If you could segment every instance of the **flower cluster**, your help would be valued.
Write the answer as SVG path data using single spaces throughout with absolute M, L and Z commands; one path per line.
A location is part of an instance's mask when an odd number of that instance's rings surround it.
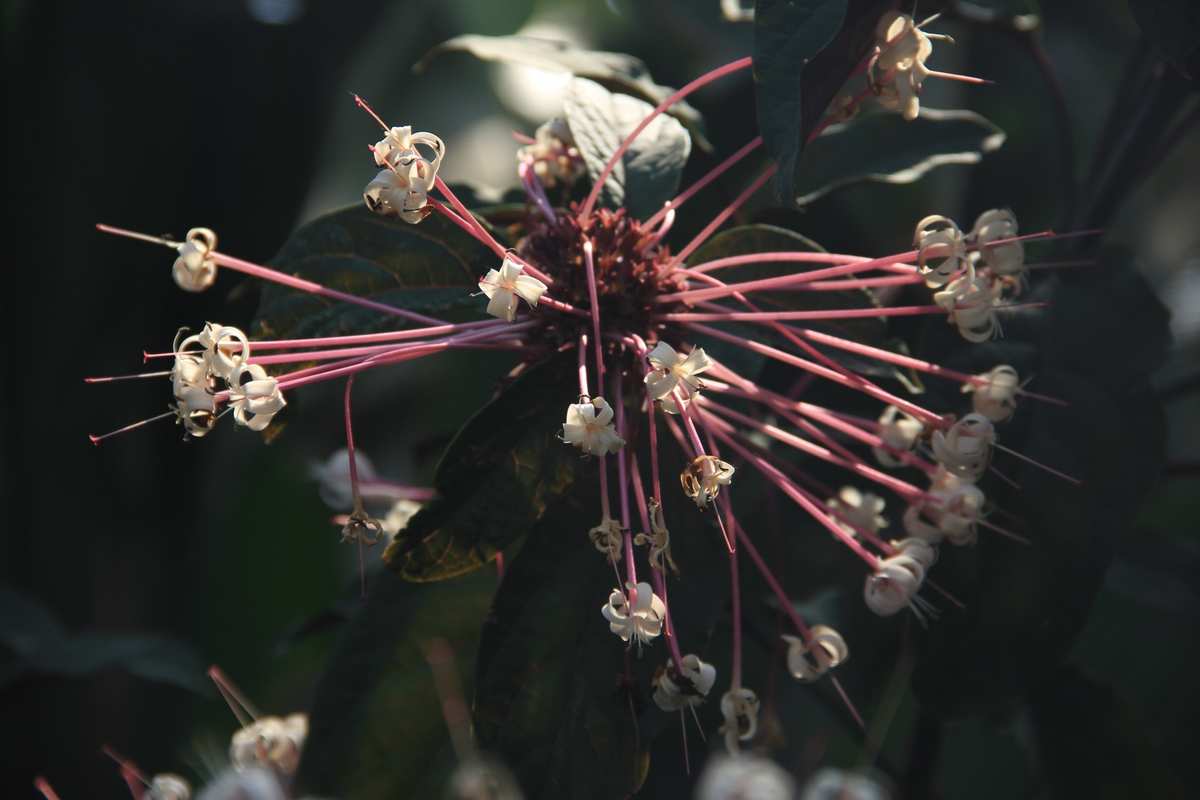
M 222 398 L 232 410 L 236 422 L 255 431 L 263 431 L 286 403 L 277 380 L 269 376 L 261 365 L 249 362 L 250 346 L 245 334 L 236 327 L 207 323 L 202 331 L 177 342 L 174 348 L 174 364 L 170 374 L 175 400 L 174 411 L 188 435 L 198 438 L 207 434 L 215 425 L 219 416 L 217 407 Z

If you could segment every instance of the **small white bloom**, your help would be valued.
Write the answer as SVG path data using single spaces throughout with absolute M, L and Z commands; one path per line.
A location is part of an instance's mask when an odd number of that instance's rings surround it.
M 716 677 L 716 670 L 714 666 L 702 661 L 694 653 L 682 657 L 683 676 L 677 675 L 673 663 L 669 661 L 665 666 L 660 668 L 652 681 L 654 686 L 653 699 L 657 706 L 664 711 L 670 712 L 679 711 L 688 706 L 697 706 L 703 703 L 714 685 Z
M 207 228 L 194 228 L 189 230 L 185 242 L 178 246 L 178 256 L 173 264 L 172 273 L 174 280 L 180 288 L 190 292 L 201 292 L 210 287 L 216 279 L 217 267 L 210 254 L 216 247 L 217 238 L 215 232 Z
M 181 777 L 175 774 L 165 773 L 153 776 L 146 792 L 143 796 L 143 800 L 191 800 L 191 786 Z
M 502 764 L 493 760 L 470 757 L 459 764 L 450 775 L 444 800 L 523 800 L 523 796 L 515 780 L 509 770 Z
M 702 455 L 695 458 L 681 473 L 680 480 L 684 493 L 695 502 L 698 507 L 704 508 L 718 496 L 721 486 L 730 485 L 735 468 L 730 464 L 710 455 Z
M 867 776 L 846 772 L 833 768 L 823 768 L 805 786 L 800 800 L 889 800 L 890 795 L 884 787 Z
M 864 531 L 869 534 L 877 534 L 880 529 L 887 526 L 889 522 L 881 515 L 885 505 L 884 499 L 873 494 L 860 492 L 857 488 L 848 486 L 841 488 L 837 496 L 828 500 L 827 505 L 838 519 L 841 527 L 855 537 Z
M 421 162 L 414 162 L 408 167 L 401 167 L 396 173 L 389 169 L 382 170 L 365 187 L 363 195 L 364 202 L 370 210 L 384 216 L 395 216 L 413 225 L 420 222 L 433 210 L 428 207 L 428 193 L 433 184 L 433 176 L 427 173 L 424 177 L 420 174 Z
M 1000 333 L 1000 328 L 996 315 L 996 304 L 999 298 L 999 286 L 994 286 L 981 276 L 964 274 L 950 282 L 943 290 L 934 294 L 934 302 L 948 312 L 948 321 L 957 327 L 964 339 L 976 343 L 987 341 Z
M 636 545 L 645 545 L 649 547 L 648 559 L 653 566 L 661 572 L 665 572 L 668 566 L 674 573 L 678 574 L 678 568 L 671 555 L 669 530 L 666 528 L 661 505 L 652 497 L 648 504 L 648 514 L 650 521 L 651 533 L 638 533 L 633 540 Z
M 580 152 L 576 146 L 567 122 L 561 118 L 553 118 L 536 129 L 534 143 L 520 148 L 517 153 L 517 161 L 530 164 L 539 182 L 546 188 L 552 188 L 558 184 L 571 185 L 586 172 L 586 166 Z
M 602 614 L 609 623 L 610 630 L 626 643 L 633 639 L 639 646 L 648 643 L 661 634 L 666 613 L 666 607 L 662 600 L 655 595 L 649 583 L 641 582 L 635 586 L 627 581 L 626 586 L 627 591 L 636 591 L 636 598 L 632 609 L 625 593 L 615 588 L 610 595 L 609 600 L 602 608 Z
M 911 506 L 904 512 L 904 526 L 910 536 L 936 544 L 944 538 L 956 545 L 972 545 L 977 539 L 977 524 L 982 514 L 985 496 L 978 487 L 943 468 L 937 471 L 928 493 L 933 497 L 929 501 Z
M 696 792 L 696 800 L 794 800 L 795 784 L 790 775 L 775 763 L 765 758 L 743 754 L 735 757 L 719 756 L 711 757 L 699 781 Z
M 699 392 L 703 388 L 703 384 L 697 376 L 710 369 L 713 363 L 702 348 L 696 347 L 686 356 L 676 352 L 669 344 L 660 340 L 646 357 L 652 368 L 645 376 L 644 381 L 648 392 L 653 399 L 662 402 L 663 409 L 669 413 L 679 413 L 674 391 L 681 383 L 686 391 L 681 391 L 686 405 L 692 394 Z
M 724 721 L 719 730 L 724 734 L 727 750 L 732 755 L 737 755 L 739 751 L 738 741 L 748 741 L 756 735 L 758 723 L 759 701 L 753 690 L 742 687 L 733 687 L 722 696 L 720 706 Z
M 486 313 L 509 322 L 514 321 L 519 299 L 524 300 L 531 308 L 536 307 L 547 286 L 539 280 L 527 275 L 523 275 L 523 265 L 510 256 L 506 256 L 500 270 L 491 269 L 478 285 L 481 290 L 489 299 Z
M 911 16 L 893 11 L 884 15 L 877 24 L 876 33 L 877 54 L 870 67 L 871 81 L 883 106 L 900 112 L 906 120 L 912 121 L 919 115 L 919 95 L 924 79 L 930 74 L 924 64 L 932 52 L 932 43 L 929 37 L 919 29 Z M 875 70 L 882 70 L 882 77 L 876 76 Z
M 927 540 L 920 538 L 906 538 L 899 540 L 891 540 L 890 545 L 900 554 L 907 555 L 920 563 L 927 571 L 936 563 L 938 555 L 937 547 Z
M 977 481 L 988 468 L 995 439 L 994 428 L 989 418 L 981 414 L 971 412 L 956 422 L 947 431 L 935 430 L 931 437 L 931 446 L 935 458 L 940 465 L 953 474 L 970 481 Z
M 249 364 L 243 366 L 230 381 L 229 401 L 234 410 L 234 417 L 236 422 L 255 431 L 262 431 L 268 426 L 275 415 L 286 406 L 286 402 L 275 378 L 268 376 L 263 367 L 257 364 Z
M 918 269 L 925 279 L 926 285 L 931 288 L 943 287 L 958 272 L 966 266 L 966 245 L 962 232 L 954 221 L 939 215 L 930 215 L 919 221 L 915 229 L 913 243 L 918 251 Z
M 911 556 L 901 553 L 880 560 L 874 573 L 867 577 L 864 586 L 864 599 L 869 609 L 880 616 L 890 616 L 909 606 L 924 580 L 926 569 L 921 562 Z
M 879 434 L 884 443 L 892 449 L 903 452 L 912 451 L 924 430 L 924 424 L 903 412 L 896 406 L 888 405 L 879 417 Z M 877 447 L 872 450 L 877 460 L 885 466 L 894 468 L 902 466 L 903 462 L 896 458 L 894 454 L 883 448 Z
M 562 435 L 563 441 L 578 447 L 586 453 L 601 456 L 618 451 L 626 442 L 617 434 L 613 425 L 614 410 L 602 397 L 596 397 L 589 401 L 568 405 Z
M 793 677 L 802 681 L 811 681 L 817 679 L 827 671 L 837 667 L 848 658 L 849 652 L 843 637 L 835 630 L 823 625 L 815 625 L 810 630 L 810 637 L 808 641 L 789 635 L 781 636 L 789 645 L 787 657 L 788 668 Z
M 604 517 L 598 525 L 590 529 L 588 533 L 589 538 L 595 548 L 607 557 L 608 561 L 615 564 L 622 558 L 623 530 L 619 522 L 609 517 Z
M 1016 409 L 1016 396 L 1021 387 L 1017 370 L 1009 365 L 998 365 L 988 372 L 974 376 L 986 382 L 977 384 L 970 382 L 964 383 L 962 389 L 963 393 L 973 393 L 973 408 L 976 413 L 984 416 L 994 423 L 1004 422 L 1014 414 Z
M 422 503 L 407 499 L 399 499 L 392 506 L 380 522 L 383 531 L 389 536 L 393 538 L 406 528 L 413 516 L 423 507 Z
M 201 791 L 197 800 L 287 800 L 287 795 L 280 783 L 279 777 L 269 769 L 255 768 L 240 770 L 235 768 L 222 773 Z
M 990 243 L 1000 240 L 1015 238 L 1018 234 L 1017 220 L 1012 211 L 1005 209 L 992 209 L 981 214 L 976 221 L 971 234 L 972 239 L 979 248 L 980 257 L 996 276 L 1020 276 L 1025 270 L 1025 259 L 1023 243 L 1018 241 L 995 245 Z
M 411 126 L 397 126 L 386 132 L 383 139 L 376 143 L 372 149 L 376 164 L 381 167 L 406 167 L 415 160 L 425 161 L 430 171 L 435 175 L 439 169 L 445 154 L 445 146 L 441 139 L 432 133 L 424 132 L 412 133 Z M 420 151 L 419 147 L 425 147 L 433 155 L 427 159 Z
M 235 769 L 240 771 L 256 767 L 274 770 L 277 774 L 288 777 L 295 773 L 308 729 L 308 720 L 306 714 L 292 714 L 285 718 L 273 717 L 263 717 L 236 732 L 231 739 L 230 759 Z

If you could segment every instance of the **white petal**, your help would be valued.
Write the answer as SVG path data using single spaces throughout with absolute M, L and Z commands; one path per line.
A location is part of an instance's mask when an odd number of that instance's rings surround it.
M 668 369 L 672 368 L 679 362 L 680 358 L 676 351 L 668 344 L 664 341 L 660 340 L 650 352 L 646 356 L 649 362 L 654 366 L 661 369 Z
M 522 275 L 516 279 L 514 287 L 516 293 L 532 307 L 537 306 L 542 295 L 547 290 L 547 286 L 539 280 L 527 275 Z
M 490 269 L 486 275 L 478 284 L 480 289 L 490 300 L 499 288 L 500 273 L 494 269 Z
M 511 322 L 516 318 L 517 298 L 510 291 L 503 289 L 497 289 L 491 298 L 487 307 L 487 313 L 495 317 Z
M 671 371 L 654 370 L 646 374 L 644 381 L 650 396 L 656 400 L 662 400 L 672 393 L 678 383 L 677 377 Z

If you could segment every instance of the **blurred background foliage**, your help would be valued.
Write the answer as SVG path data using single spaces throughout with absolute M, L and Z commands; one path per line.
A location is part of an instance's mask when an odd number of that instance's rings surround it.
M 165 253 L 99 237 L 91 225 L 99 221 L 179 235 L 194 224 L 214 227 L 225 250 L 259 262 L 270 259 L 297 224 L 356 200 L 373 171 L 365 148 L 377 131 L 349 99 L 357 91 L 390 119 L 440 133 L 448 146 L 444 177 L 502 189 L 515 183 L 512 129 L 528 133 L 558 109 L 566 78 L 444 54 L 418 76 L 409 69 L 431 46 L 460 33 L 533 33 L 640 56 L 660 83 L 679 86 L 706 69 L 752 52 L 752 26 L 724 23 L 717 0 L 505 0 L 342 1 L 242 0 L 101 3 L 8 1 L 3 4 L 9 143 L 6 152 L 9 338 L 3 346 L 3 555 L 0 559 L 0 723 L 5 731 L 3 796 L 30 797 L 32 775 L 47 774 L 64 798 L 127 796 L 116 771 L 98 751 L 108 743 L 149 770 L 207 776 L 222 757 L 235 722 L 198 674 L 218 662 L 265 711 L 307 709 L 342 624 L 357 606 L 356 553 L 342 545 L 307 471 L 341 445 L 339 390 L 307 390 L 289 406 L 289 429 L 269 446 L 231 425 L 201 442 L 182 443 L 176 430 L 143 430 L 93 449 L 85 436 L 161 410 L 168 397 L 159 385 L 83 386 L 82 376 L 135 371 L 141 349 L 160 349 L 182 324 L 251 322 L 258 288 L 225 274 L 209 294 L 185 295 L 168 279 Z M 1167 473 L 1143 476 L 1154 489 L 1134 524 L 1107 543 L 1078 542 L 1080 560 L 1099 559 L 1103 581 L 1067 660 L 1020 708 L 939 723 L 921 710 L 909 689 L 917 632 L 891 620 L 874 643 L 853 643 L 856 661 L 889 665 L 885 679 L 854 687 L 875 721 L 866 749 L 909 797 L 1072 797 L 1083 787 L 1110 797 L 1182 795 L 1200 785 L 1195 732 L 1200 576 L 1200 420 L 1196 400 L 1200 337 L 1200 139 L 1194 130 L 1130 163 L 1118 204 L 1096 209 L 1101 197 L 1070 197 L 1068 176 L 1089 174 L 1094 147 L 1134 126 L 1104 126 L 1123 81 L 1158 62 L 1124 0 L 1047 2 L 1040 39 L 1061 80 L 1074 146 L 1063 143 L 1054 99 L 1030 53 L 1009 32 L 950 16 L 938 26 L 959 42 L 934 54 L 937 68 L 994 78 L 992 88 L 929 82 L 927 105 L 977 109 L 1007 131 L 1007 144 L 976 167 L 941 169 L 914 186 L 846 188 L 798 212 L 780 212 L 766 193 L 737 217 L 788 225 L 833 250 L 882 254 L 906 247 L 914 219 L 935 210 L 968 221 L 986 207 L 1010 206 L 1026 230 L 1085 224 L 1098 216 L 1171 312 L 1172 350 L 1153 381 L 1167 412 Z M 388 370 L 356 386 L 357 439 L 385 476 L 426 484 L 444 444 L 511 364 L 499 355 L 466 355 Z M 486 608 L 486 579 L 477 575 L 443 588 L 386 628 L 409 672 L 383 689 L 412 719 L 396 737 L 422 743 L 425 765 L 447 755 L 445 732 L 415 642 L 439 631 L 459 643 L 460 670 L 470 677 L 475 649 L 471 609 Z M 784 764 L 803 776 L 820 764 L 860 765 L 865 751 L 829 698 L 785 680 L 777 666 L 751 665 L 804 723 L 766 729 Z M 747 78 L 724 81 L 694 96 L 716 152 L 694 154 L 685 184 L 750 137 L 755 111 Z M 749 165 L 702 195 L 676 225 L 680 239 L 698 230 L 757 170 Z M 678 796 L 680 744 L 667 735 L 655 747 L 645 797 Z M 1195 113 L 1185 80 L 1169 67 L 1154 114 Z M 1098 419 L 1132 437 L 1151 436 L 1149 405 Z M 1093 313 L 1136 316 L 1136 295 L 1113 290 Z M 1088 360 L 1136 358 L 1116 327 Z M 1032 12 L 1021 0 L 994 1 L 1003 14 Z M 389 756 L 362 750 L 363 766 Z

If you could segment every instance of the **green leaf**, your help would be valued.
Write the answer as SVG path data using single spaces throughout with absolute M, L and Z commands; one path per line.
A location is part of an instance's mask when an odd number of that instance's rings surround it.
M 906 122 L 899 114 L 885 113 L 864 114 L 848 122 L 831 126 L 810 144 L 795 168 L 796 204 L 805 205 L 838 188 L 864 180 L 893 184 L 912 183 L 936 167 L 947 165 L 967 165 L 979 162 L 984 154 L 995 151 L 1005 142 L 1005 133 L 981 115 L 966 110 L 939 110 L 922 107 L 918 119 Z
M 463 51 L 483 60 L 518 64 L 552 72 L 565 72 L 594 81 L 613 91 L 620 91 L 640 98 L 656 106 L 667 99 L 676 90 L 654 83 L 644 62 L 630 55 L 612 52 L 584 50 L 562 41 L 526 36 L 488 36 L 468 34 L 453 38 L 433 48 L 413 68 L 417 73 L 424 71 L 433 59 L 446 52 Z M 678 102 L 666 111 L 686 125 L 700 148 L 707 151 L 712 149 L 703 134 L 703 120 L 698 111 L 686 102 Z
M 635 700 L 623 686 L 625 652 L 622 643 L 609 631 L 600 611 L 613 584 L 612 569 L 586 539 L 587 517 L 577 510 L 555 511 L 539 525 L 506 573 L 483 630 L 477 663 L 474 708 L 475 729 L 481 748 L 498 756 L 515 772 L 528 800 L 543 798 L 626 798 L 639 787 L 648 764 L 647 742 L 639 739 L 636 717 L 643 700 Z
M 384 571 L 371 583 L 368 598 L 340 638 L 316 688 L 305 749 L 296 779 L 297 796 L 388 798 L 440 796 L 453 762 L 450 741 L 429 667 L 422 651 L 433 637 L 445 639 L 454 651 L 459 671 L 469 675 L 479 635 L 496 583 L 495 576 L 484 572 L 436 585 L 414 585 Z
M 642 218 L 657 211 L 676 194 L 684 166 L 690 153 L 691 141 L 686 130 L 674 118 L 659 115 L 641 132 L 615 166 L 605 183 L 602 200 L 614 206 L 624 206 L 632 217 Z M 594 184 L 607 162 L 623 141 L 653 109 L 649 104 L 627 95 L 611 93 L 600 84 L 581 78 L 571 80 L 564 101 L 565 117 Z
M 439 496 L 425 505 L 383 555 L 389 566 L 409 581 L 442 580 L 475 570 L 522 536 L 542 517 L 548 504 L 572 487 L 581 461 L 578 451 L 558 439 L 565 407 L 575 396 L 573 357 L 560 355 L 524 371 L 464 425 L 444 453 L 433 482 Z
M 1186 76 L 1193 79 L 1200 70 L 1200 6 L 1193 0 L 1132 0 L 1129 4 L 1131 14 L 1146 37 Z
M 755 3 L 754 24 L 754 74 L 758 124 L 766 153 L 779 165 L 784 197 L 791 196 L 791 178 L 797 157 L 804 148 L 802 104 L 805 67 L 838 33 L 846 18 L 848 0 L 759 0 Z
M 496 264 L 495 254 L 437 213 L 416 226 L 379 216 L 359 204 L 324 215 L 296 230 L 271 263 L 278 270 L 360 297 L 433 316 L 480 307 L 477 299 L 470 296 L 479 277 Z M 263 290 L 254 328 L 260 336 L 279 337 L 330 336 L 400 327 L 404 319 L 275 284 L 267 284 Z

